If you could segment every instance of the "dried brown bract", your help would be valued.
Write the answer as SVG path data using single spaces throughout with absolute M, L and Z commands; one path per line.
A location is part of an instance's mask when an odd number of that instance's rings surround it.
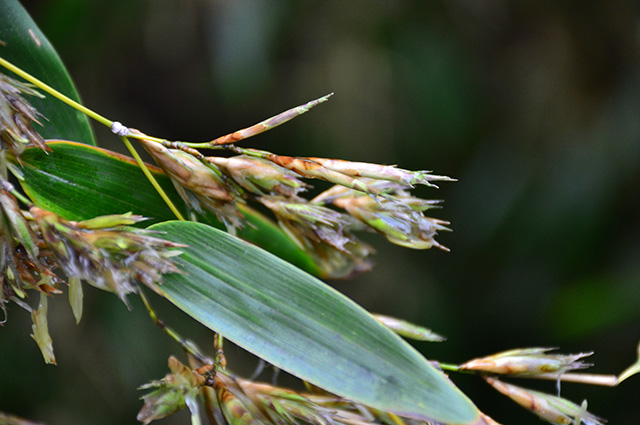
M 38 120 L 42 115 L 24 99 L 24 95 L 43 97 L 42 95 L 33 89 L 31 85 L 20 82 L 0 73 L 0 149 L 7 149 L 19 158 L 20 155 L 28 145 L 32 144 L 43 150 L 48 150 L 43 139 L 32 127 L 33 122 L 40 124 Z
M 33 206 L 30 211 L 37 224 L 43 239 L 51 251 L 58 265 L 68 277 L 84 280 L 96 287 L 115 293 L 124 300 L 125 295 L 136 291 L 136 282 L 142 283 L 157 291 L 156 285 L 165 273 L 172 273 L 178 271 L 170 258 L 180 253 L 175 248 L 182 246 L 150 235 L 154 232 L 146 230 L 124 227 L 140 221 L 145 218 L 129 214 L 98 217 L 90 220 L 79 222 L 67 221 L 52 213 Z
M 15 198 L 6 190 L 7 182 L 2 181 L 3 186 L 0 190 L 0 307 L 4 309 L 4 304 L 10 299 L 17 301 L 25 298 L 28 290 L 35 289 L 47 293 L 56 293 L 59 281 L 51 269 L 55 266 L 49 256 L 50 252 L 33 230 L 19 207 Z

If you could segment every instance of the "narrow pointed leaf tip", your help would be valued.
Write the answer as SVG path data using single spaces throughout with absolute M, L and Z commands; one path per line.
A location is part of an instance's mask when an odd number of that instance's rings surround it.
M 462 425 L 476 423 L 480 415 L 472 402 L 414 349 L 396 335 L 377 322 L 369 313 L 329 286 L 263 250 L 203 224 L 188 222 L 167 222 L 151 226 L 152 230 L 162 231 L 166 240 L 187 245 L 175 262 L 182 273 L 165 275 L 159 289 L 166 298 L 201 323 L 276 366 L 326 390 L 348 399 L 405 417 Z

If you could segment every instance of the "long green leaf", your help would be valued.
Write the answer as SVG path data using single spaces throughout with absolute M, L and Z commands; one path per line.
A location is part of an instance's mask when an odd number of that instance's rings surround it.
M 76 101 L 80 102 L 78 94 L 70 77 L 56 51 L 29 15 L 17 0 L 0 0 L 0 56 L 10 62 L 48 84 Z M 47 94 L 43 100 L 30 96 L 29 101 L 47 120 L 41 120 L 43 127 L 34 127 L 44 138 L 59 138 L 80 141 L 87 144 L 96 145 L 95 139 L 88 118 L 84 115 Z M 10 71 L 0 68 L 3 73 L 10 75 Z
M 175 218 L 172 213 L 144 176 L 132 159 L 110 151 L 77 143 L 57 141 L 47 143 L 52 152 L 47 153 L 35 148 L 28 148 L 21 157 L 24 179 L 21 183 L 28 196 L 40 207 L 51 211 L 69 220 L 84 220 L 100 215 L 130 212 L 152 218 L 146 223 L 155 223 Z M 238 235 L 266 249 L 313 274 L 324 276 L 323 272 L 304 251 L 299 248 L 272 222 L 260 213 L 245 207 L 243 212 L 249 224 L 238 230 Z M 169 178 L 156 167 L 149 166 L 157 180 L 175 204 L 183 208 L 182 212 L 186 215 L 184 203 L 176 192 Z M 200 218 L 217 227 L 222 228 L 222 224 L 211 214 Z
M 478 420 L 478 411 L 469 400 L 423 357 L 404 341 L 372 318 L 370 314 L 350 300 L 320 281 L 263 250 L 204 224 L 188 222 L 166 222 L 149 227 L 164 233 L 163 238 L 188 245 L 176 262 L 184 273 L 167 275 L 159 289 L 167 299 L 200 322 L 253 353 L 282 369 L 338 395 L 399 415 L 420 419 L 431 419 L 450 424 L 470 424 Z

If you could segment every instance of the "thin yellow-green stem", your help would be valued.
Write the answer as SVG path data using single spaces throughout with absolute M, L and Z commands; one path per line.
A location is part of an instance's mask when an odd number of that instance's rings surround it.
M 183 338 L 175 331 L 166 325 L 164 321 L 160 319 L 141 288 L 139 288 L 138 293 L 152 321 L 164 331 L 169 336 L 176 342 L 179 344 L 184 351 L 190 354 L 200 362 L 204 364 L 210 363 L 210 360 L 205 357 L 193 344 Z
M 19 68 L 2 58 L 0 58 L 0 65 L 11 71 L 32 84 L 56 98 L 81 112 L 106 126 L 110 128 L 113 122 L 109 120 L 66 96 L 45 83 Z
M 19 68 L 2 58 L 0 58 L 0 65 L 13 72 L 17 75 L 56 98 L 97 121 L 111 129 L 113 122 L 80 104 L 61 93 L 35 77 Z M 140 168 L 158 193 L 169 207 L 178 220 L 185 221 L 185 219 L 157 182 L 126 137 L 121 137 L 127 148 L 130 152 Z
M 459 365 L 450 364 L 444 363 L 438 363 L 438 366 L 443 370 L 459 372 L 461 372 L 460 367 Z
M 127 137 L 121 137 L 127 148 L 142 171 L 158 193 L 171 210 L 178 220 L 185 221 L 185 219 L 164 191 L 155 178 L 151 173 L 144 163 L 139 155 L 130 142 Z
M 213 343 L 215 351 L 215 356 L 214 361 L 217 368 L 226 369 L 226 359 L 223 348 L 224 339 L 222 335 L 216 332 L 214 335 L 214 343 Z
M 136 139 L 141 139 L 149 141 L 156 142 L 161 144 L 170 143 L 168 140 L 151 136 L 148 135 L 140 132 L 138 132 L 132 131 L 128 136 L 128 137 Z
M 30 208 L 34 206 L 34 204 L 28 199 L 21 194 L 21 193 L 14 189 L 10 190 L 11 194 L 26 206 Z
M 405 421 L 401 418 L 393 413 L 389 412 L 388 413 L 388 414 L 393 423 L 397 425 L 407 425 Z

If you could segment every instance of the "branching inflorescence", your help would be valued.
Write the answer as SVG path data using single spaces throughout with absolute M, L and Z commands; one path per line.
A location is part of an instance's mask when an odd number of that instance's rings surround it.
M 190 342 L 179 336 L 159 319 L 140 290 L 139 283 L 159 292 L 163 274 L 179 272 L 172 259 L 179 254 L 181 245 L 163 240 L 154 232 L 130 227 L 145 218 L 130 214 L 111 215 L 73 222 L 32 204 L 8 182 L 7 169 L 14 170 L 24 149 L 30 145 L 46 150 L 48 146 L 32 126 L 41 116 L 21 95 L 40 95 L 30 86 L 0 75 L 0 250 L 0 307 L 6 313 L 6 305 L 10 300 L 32 312 L 34 337 L 47 363 L 56 363 L 47 324 L 47 298 L 60 292 L 64 279 L 68 280 L 70 304 L 78 322 L 82 314 L 82 281 L 115 294 L 126 302 L 126 294 L 139 293 L 152 318 L 188 352 L 189 367 L 170 357 L 170 374 L 141 388 L 151 389 L 137 418 L 145 424 L 187 407 L 192 412 L 192 423 L 200 423 L 198 406 L 202 401 L 213 422 L 221 425 L 247 423 L 274 424 L 439 424 L 400 418 L 394 414 L 363 406 L 309 385 L 306 392 L 297 392 L 240 378 L 226 370 L 221 336 L 215 335 L 215 358 L 207 358 Z M 367 230 L 379 233 L 392 243 L 413 249 L 446 248 L 434 239 L 438 231 L 447 230 L 448 222 L 426 216 L 425 212 L 438 206 L 439 201 L 416 198 L 410 192 L 416 185 L 435 186 L 434 182 L 454 180 L 425 171 L 411 171 L 391 166 L 322 158 L 281 156 L 262 150 L 241 148 L 234 144 L 280 125 L 327 100 L 329 95 L 289 110 L 255 125 L 205 143 L 172 142 L 132 130 L 93 114 L 126 142 L 136 138 L 170 178 L 178 194 L 193 212 L 214 214 L 231 232 L 248 225 L 242 205 L 255 202 L 271 212 L 286 235 L 327 269 L 347 262 L 351 273 L 369 269 L 367 258 L 374 250 L 355 236 L 358 231 Z M 592 353 L 569 355 L 548 354 L 549 348 L 529 348 L 504 352 L 456 365 L 437 363 L 442 370 L 479 374 L 492 386 L 552 424 L 596 425 L 604 422 L 586 411 L 586 405 L 579 406 L 560 397 L 516 387 L 499 379 L 505 376 L 551 379 L 563 381 L 616 385 L 639 370 L 638 362 L 618 377 L 571 373 L 589 366 L 579 360 Z M 374 316 L 381 323 L 404 337 L 441 342 L 444 338 L 424 328 L 386 316 Z M 309 200 L 301 196 L 311 186 L 302 179 L 318 179 L 335 185 Z M 36 310 L 25 302 L 29 291 L 40 292 L 40 302 Z M 203 150 L 231 152 L 234 156 L 206 156 Z M 498 423 L 479 412 L 477 425 Z
M 366 258 L 374 250 L 358 239 L 354 232 L 365 230 L 378 232 L 393 243 L 415 249 L 427 249 L 435 246 L 444 250 L 449 250 L 434 240 L 438 230 L 447 230 L 448 222 L 424 216 L 424 212 L 439 202 L 413 197 L 409 191 L 417 185 L 434 186 L 436 181 L 454 181 L 449 177 L 434 175 L 426 171 L 411 171 L 391 166 L 313 157 L 293 157 L 277 155 L 263 150 L 239 148 L 235 143 L 273 128 L 305 112 L 328 99 L 328 95 L 282 113 L 255 125 L 205 143 L 171 142 L 147 136 L 136 130 L 131 130 L 129 136 L 138 139 L 159 165 L 170 177 L 182 199 L 197 212 L 208 211 L 216 215 L 232 234 L 236 228 L 247 225 L 237 205 L 256 201 L 271 210 L 281 227 L 297 245 L 325 264 L 352 261 L 354 271 L 362 271 L 370 268 Z M 333 187 L 308 200 L 300 195 L 311 186 L 299 179 L 316 179 L 334 183 Z M 201 153 L 201 149 L 225 150 L 238 154 L 232 157 L 206 156 Z

